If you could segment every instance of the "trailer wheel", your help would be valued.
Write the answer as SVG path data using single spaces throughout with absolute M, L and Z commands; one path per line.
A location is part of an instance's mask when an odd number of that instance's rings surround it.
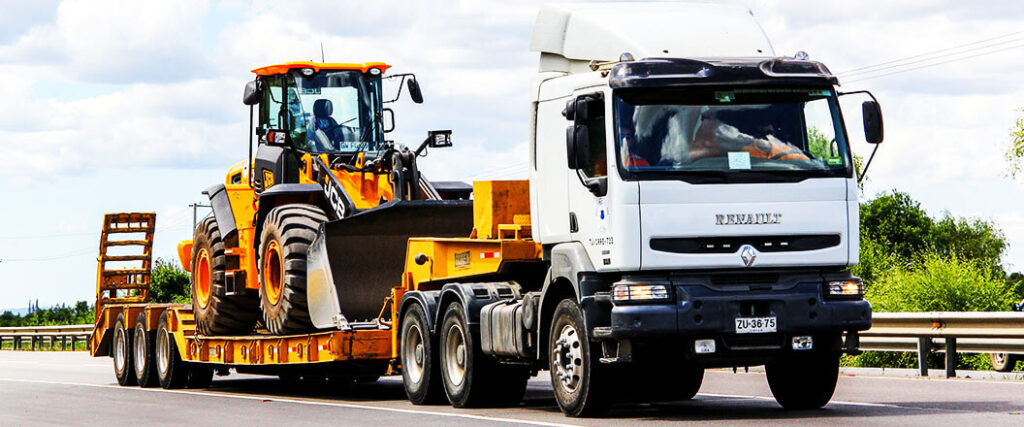
M 192 389 L 197 389 L 208 388 L 212 382 L 214 371 L 212 367 L 201 364 L 183 362 L 187 364 L 188 376 L 186 380 L 186 387 Z
M 817 409 L 827 404 L 833 395 L 837 383 L 839 370 L 839 355 L 831 352 L 814 352 L 810 354 L 795 356 L 766 364 L 765 368 L 768 384 L 777 402 L 785 409 L 796 410 Z
M 201 221 L 195 231 L 192 258 L 191 278 L 192 302 L 198 331 L 204 335 L 219 335 L 242 334 L 252 331 L 259 316 L 257 296 L 252 292 L 244 292 L 228 296 L 225 277 L 226 267 L 225 247 L 215 216 L 210 216 Z
M 169 329 L 169 324 L 168 313 L 166 310 L 160 317 L 155 339 L 155 354 L 157 373 L 160 384 L 164 389 L 180 389 L 185 385 L 189 375 L 189 366 L 181 359 L 173 336 Z
M 581 310 L 574 300 L 567 299 L 560 302 L 554 312 L 549 335 L 549 370 L 556 400 L 563 413 L 571 417 L 590 417 L 603 415 L 610 409 L 609 395 L 613 380 L 613 371 L 600 363 L 598 354 L 591 351 L 591 344 Z
M 317 235 L 320 224 L 327 221 L 327 216 L 319 207 L 305 204 L 289 204 L 272 208 L 266 218 L 260 240 L 260 297 L 264 323 L 270 332 L 278 335 L 301 333 L 312 329 L 312 324 L 309 316 L 306 291 L 306 253 L 309 246 Z
M 134 328 L 133 344 L 134 374 L 138 383 L 142 387 L 155 387 L 158 383 L 158 378 L 154 366 L 155 362 L 154 355 L 154 333 L 148 329 L 146 312 L 141 312 L 136 320 Z
M 442 403 L 444 398 L 443 380 L 441 376 L 437 345 L 432 339 L 427 321 L 427 316 L 423 308 L 418 304 L 413 304 L 403 315 L 400 337 L 402 373 L 404 386 L 406 394 L 411 403 L 418 405 Z
M 132 335 L 130 331 L 126 328 L 126 323 L 123 311 L 118 316 L 114 327 L 113 346 L 112 354 L 113 358 L 114 371 L 119 385 L 124 386 L 133 386 L 138 384 L 134 373 Z
M 1006 353 L 991 353 L 991 362 L 995 371 L 1002 372 L 1010 372 L 1014 370 L 1017 362 L 1019 360 L 1019 356 Z

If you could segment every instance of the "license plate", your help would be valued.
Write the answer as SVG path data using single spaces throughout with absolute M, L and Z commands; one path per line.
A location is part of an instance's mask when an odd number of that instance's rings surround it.
M 777 326 L 776 317 L 752 317 L 748 318 L 736 318 L 735 321 L 736 333 L 769 333 L 777 331 Z

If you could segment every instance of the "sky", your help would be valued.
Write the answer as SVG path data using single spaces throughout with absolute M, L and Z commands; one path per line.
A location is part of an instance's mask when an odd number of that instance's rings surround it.
M 42 307 L 95 299 L 96 249 L 104 212 L 151 211 L 158 213 L 155 256 L 176 260 L 176 243 L 191 238 L 192 203 L 204 202 L 201 190 L 223 180 L 228 167 L 247 156 L 248 109 L 240 103 L 243 86 L 257 66 L 296 60 L 320 60 L 321 54 L 329 62 L 388 62 L 395 73 L 416 72 L 426 103 L 397 102 L 395 141 L 415 146 L 429 129 L 453 129 L 454 148 L 435 151 L 420 166 L 430 179 L 524 178 L 527 172 L 528 85 L 537 68 L 537 54 L 529 51 L 529 37 L 540 3 L 536 1 L 145 1 L 0 1 L 0 140 L 0 308 L 20 308 L 37 299 Z M 1005 261 L 1010 271 L 1024 270 L 1024 185 L 1005 176 L 1009 133 L 1024 104 L 1024 8 L 1016 1 L 909 1 L 735 0 L 752 11 L 780 56 L 804 51 L 839 75 L 842 91 L 869 89 L 879 98 L 885 117 L 886 138 L 869 170 L 865 197 L 895 189 L 910 193 L 929 213 L 992 219 L 1002 228 L 1010 244 Z M 873 146 L 863 143 L 857 102 L 843 102 L 855 152 L 866 157 Z

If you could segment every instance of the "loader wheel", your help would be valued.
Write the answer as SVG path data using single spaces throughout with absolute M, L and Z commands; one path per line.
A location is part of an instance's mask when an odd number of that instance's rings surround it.
M 221 335 L 244 334 L 252 331 L 259 315 L 255 293 L 244 292 L 240 294 L 228 295 L 225 280 L 226 263 L 225 248 L 215 217 L 211 216 L 201 221 L 195 232 L 192 259 L 192 302 L 198 331 L 203 335 Z
M 306 332 L 313 327 L 309 316 L 306 291 L 306 251 L 316 236 L 320 225 L 328 220 L 326 214 L 316 206 L 304 204 L 290 204 L 276 207 L 270 210 L 264 224 L 260 240 L 260 298 L 264 324 L 271 333 L 280 335 Z
M 560 302 L 554 312 L 548 339 L 549 363 L 552 385 L 557 403 L 564 414 L 571 417 L 591 417 L 603 415 L 609 410 L 611 389 L 614 381 L 613 373 L 609 367 L 600 363 L 599 354 L 592 349 L 581 309 L 575 301 L 567 299 Z
M 134 369 L 132 353 L 132 334 L 126 327 L 125 316 L 123 312 L 118 315 L 114 328 L 113 345 L 113 352 L 112 352 L 115 375 L 120 386 L 133 386 L 137 384 Z
M 142 311 L 137 318 L 134 328 L 133 344 L 134 374 L 140 387 L 153 387 L 158 384 L 158 380 L 155 367 L 154 348 L 155 337 L 152 331 L 148 330 L 146 313 Z
M 169 329 L 169 324 L 168 313 L 165 311 L 160 317 L 155 339 L 155 353 L 157 375 L 161 386 L 165 389 L 179 389 L 185 386 L 189 376 L 189 367 L 180 357 L 174 337 Z
M 400 339 L 403 382 L 406 394 L 411 403 L 419 405 L 440 403 L 444 401 L 444 390 L 441 376 L 437 344 L 432 338 L 424 309 L 418 304 L 414 304 L 403 314 Z

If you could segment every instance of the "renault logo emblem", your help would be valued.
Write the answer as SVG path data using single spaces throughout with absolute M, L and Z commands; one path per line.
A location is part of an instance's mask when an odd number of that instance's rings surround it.
M 758 256 L 758 252 L 753 246 L 749 245 L 743 245 L 740 249 L 740 256 L 745 266 L 748 267 L 752 266 Z

